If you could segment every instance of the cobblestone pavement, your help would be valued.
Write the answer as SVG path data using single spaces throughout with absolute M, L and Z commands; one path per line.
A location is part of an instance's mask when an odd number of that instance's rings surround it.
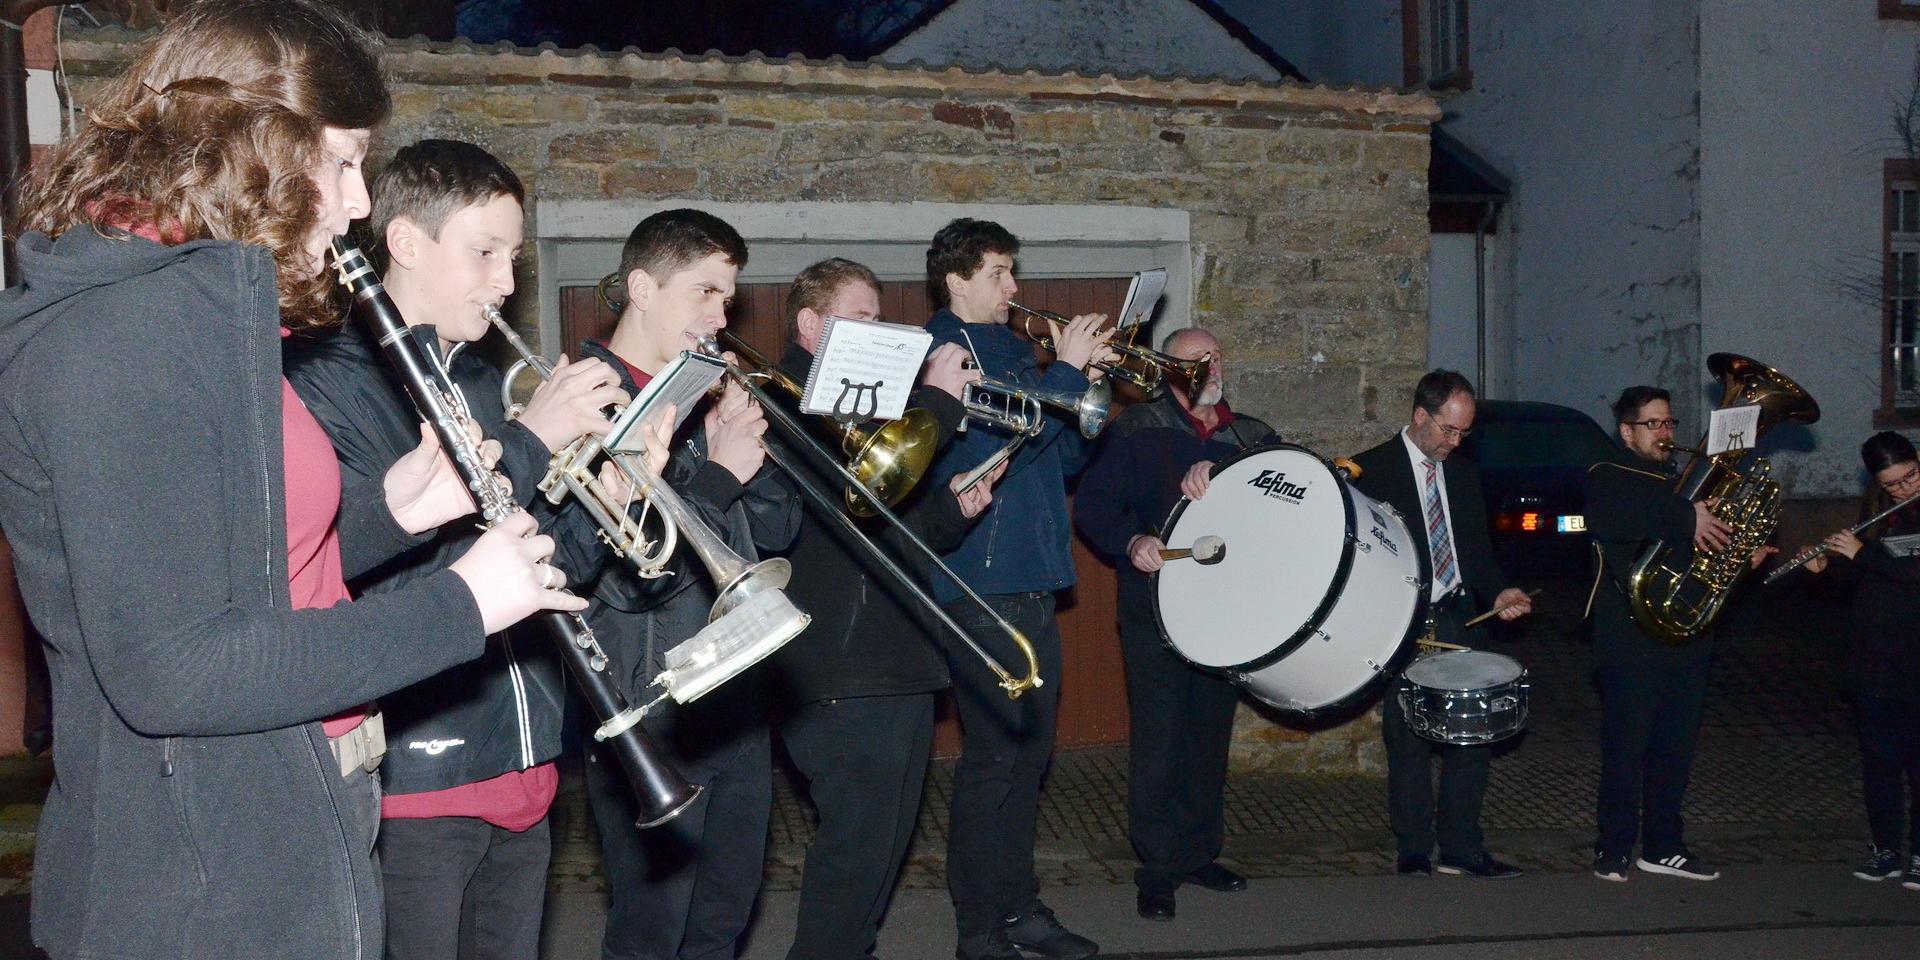
M 1736 597 L 1725 616 L 1686 813 L 1694 853 L 1720 863 L 1851 861 L 1860 854 L 1864 833 L 1858 798 L 1858 759 L 1851 714 L 1839 693 L 1838 666 L 1844 642 L 1832 625 L 1842 616 L 1839 603 L 1799 584 Z M 1483 819 L 1494 852 L 1537 871 L 1576 871 L 1590 866 L 1599 704 L 1588 678 L 1591 660 L 1581 616 L 1584 584 L 1546 582 L 1537 615 L 1499 649 L 1524 663 L 1533 682 L 1529 728 L 1497 756 Z M 1392 842 L 1386 827 L 1383 779 L 1246 772 L 1231 777 L 1226 794 L 1226 860 L 1251 876 L 1365 875 L 1392 871 Z M 1045 885 L 1128 881 L 1135 866 L 1125 837 L 1125 750 L 1102 748 L 1062 753 L 1056 760 L 1046 789 L 1039 824 L 1039 873 Z M 768 889 L 794 889 L 812 815 L 789 774 L 777 777 L 767 873 Z M 935 762 L 904 882 L 909 887 L 941 887 L 953 766 Z M 555 890 L 599 889 L 597 854 L 582 795 L 571 780 L 558 810 Z

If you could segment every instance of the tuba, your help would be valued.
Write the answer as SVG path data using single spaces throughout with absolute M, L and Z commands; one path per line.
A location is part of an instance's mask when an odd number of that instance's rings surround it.
M 1660 641 L 1676 645 L 1694 641 L 1711 625 L 1740 575 L 1748 570 L 1752 553 L 1767 543 L 1778 523 L 1781 507 L 1780 486 L 1770 475 L 1770 462 L 1757 457 L 1746 463 L 1748 450 L 1731 450 L 1709 456 L 1703 449 L 1668 445 L 1693 455 L 1678 482 L 1678 492 L 1693 502 L 1713 502 L 1712 514 L 1731 529 L 1728 545 L 1715 551 L 1696 548 L 1684 570 L 1670 564 L 1676 545 L 1654 540 L 1637 558 L 1628 575 L 1629 612 L 1636 624 Z M 1759 405 L 1759 432 L 1785 420 L 1810 424 L 1819 420 L 1819 407 L 1812 397 L 1790 378 L 1751 358 L 1731 353 L 1715 353 L 1708 358 L 1708 369 L 1725 387 L 1719 408 Z

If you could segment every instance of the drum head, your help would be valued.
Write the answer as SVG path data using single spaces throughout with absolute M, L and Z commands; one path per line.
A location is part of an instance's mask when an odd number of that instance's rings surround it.
M 1218 536 L 1226 542 L 1225 556 L 1219 563 L 1201 564 L 1192 559 L 1170 560 L 1155 576 L 1153 588 L 1163 635 L 1175 651 L 1197 665 L 1216 668 L 1241 667 L 1265 660 L 1317 626 L 1346 571 L 1350 548 L 1347 491 L 1327 463 L 1303 447 L 1276 445 L 1245 453 L 1219 467 L 1203 499 L 1177 504 L 1161 536 L 1169 548 L 1189 548 L 1200 536 Z
M 1510 657 L 1483 651 L 1453 651 L 1421 658 L 1408 667 L 1404 675 L 1409 682 L 1429 689 L 1462 691 L 1481 690 L 1509 683 L 1519 678 L 1524 672 L 1519 663 Z

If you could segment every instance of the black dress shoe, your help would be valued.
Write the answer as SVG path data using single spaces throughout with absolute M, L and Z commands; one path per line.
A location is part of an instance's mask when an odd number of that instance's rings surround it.
M 1428 855 L 1419 853 L 1404 853 L 1399 856 L 1396 869 L 1398 874 L 1405 876 L 1431 876 L 1434 869 L 1431 861 Z
M 1084 960 L 1099 953 L 1098 944 L 1065 928 L 1045 904 L 1036 902 L 1023 914 L 1003 918 L 999 933 L 1022 953 L 1037 955 L 1048 960 Z
M 1176 899 L 1173 891 L 1151 890 L 1143 890 L 1138 891 L 1136 903 L 1138 914 L 1144 919 L 1155 921 L 1172 921 L 1176 914 Z
M 1437 868 L 1440 873 L 1452 875 L 1464 875 L 1487 879 L 1504 879 L 1522 876 L 1524 872 L 1517 866 L 1500 861 L 1483 851 L 1476 857 L 1466 860 L 1450 860 L 1443 857 Z
M 1186 876 L 1186 880 L 1207 889 L 1224 892 L 1234 892 L 1246 889 L 1248 883 L 1244 877 L 1216 862 L 1209 863 L 1193 871 Z

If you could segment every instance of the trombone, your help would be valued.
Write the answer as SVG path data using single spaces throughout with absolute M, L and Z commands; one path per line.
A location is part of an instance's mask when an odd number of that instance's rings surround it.
M 1117 362 L 1094 364 L 1110 376 L 1134 385 L 1150 396 L 1170 377 L 1185 381 L 1188 400 L 1195 404 L 1209 379 L 1213 357 L 1210 352 L 1194 360 L 1181 359 L 1162 352 L 1133 344 L 1131 340 L 1140 325 L 1136 324 L 1127 328 L 1128 338 L 1126 342 L 1111 341 L 1105 345 L 1121 356 Z M 1058 351 L 1050 335 L 1034 330 L 1033 321 L 1068 323 L 1071 319 L 1055 312 L 1031 308 L 1009 299 L 1009 309 L 1022 314 L 1022 328 L 1028 337 L 1045 349 Z
M 1044 426 L 1044 407 L 1050 406 L 1076 416 L 1081 435 L 1092 439 L 1102 431 L 1108 418 L 1111 404 L 1111 385 L 1105 377 L 1092 381 L 1086 391 L 1078 396 L 1063 392 L 1048 392 L 1021 385 L 984 377 L 966 387 L 963 404 L 970 419 L 1001 428 L 1015 434 L 1011 440 L 961 478 L 956 492 L 963 493 L 972 488 L 979 480 L 1013 455 L 1022 443 L 1041 432 Z
M 856 492 L 930 564 L 957 584 L 968 599 L 986 613 L 1018 648 L 1026 661 L 1026 676 L 1016 678 L 926 593 L 924 588 L 839 508 L 831 497 L 774 446 L 767 446 L 767 459 L 784 472 L 824 518 L 830 519 L 863 546 L 873 560 L 947 628 L 985 662 L 1011 700 L 1043 684 L 1035 652 L 1025 635 L 996 611 L 945 565 L 941 558 L 894 513 L 882 496 L 867 487 L 854 472 L 841 463 L 791 414 L 774 402 L 757 381 L 773 379 L 773 370 L 756 366 L 758 354 L 736 352 L 742 366 L 729 365 L 728 375 L 760 405 L 770 424 L 776 424 L 797 449 L 808 450 L 848 484 L 848 492 Z M 719 357 L 721 345 L 713 340 L 702 341 L 702 351 Z
M 599 537 L 617 555 L 631 561 L 640 577 L 651 579 L 671 574 L 665 565 L 682 538 L 707 568 L 719 593 L 710 610 L 709 622 L 717 621 L 758 594 L 783 588 L 791 578 L 790 562 L 779 557 L 750 562 L 728 547 L 666 483 L 632 455 L 605 450 L 600 437 L 588 433 L 570 443 L 554 456 L 538 488 L 556 506 L 570 494 L 578 500 L 600 528 Z M 551 376 L 552 365 L 529 347 L 491 304 L 483 314 L 522 358 L 511 367 L 502 387 L 502 402 L 512 412 L 511 383 L 523 365 L 536 372 L 543 381 Z M 628 502 L 612 496 L 594 473 L 591 465 L 604 451 L 644 506 L 639 521 L 627 514 Z M 649 510 L 659 510 L 663 532 L 658 541 L 647 541 L 643 532 L 643 520 Z
M 843 498 L 847 509 L 861 517 L 876 515 L 867 498 L 855 490 L 855 483 L 878 495 L 888 507 L 896 506 L 910 493 L 931 464 L 937 452 L 938 426 L 931 412 L 918 408 L 906 410 L 902 417 L 875 429 L 831 419 L 830 428 L 839 433 L 848 468 L 858 479 L 844 490 Z M 798 401 L 805 391 L 771 361 L 729 331 L 720 331 L 722 346 L 750 362 L 758 375 Z M 595 291 L 602 304 L 617 314 L 624 305 L 617 292 L 624 286 L 624 277 L 618 272 L 608 274 L 596 284 Z M 508 374 L 509 385 L 518 368 L 518 363 Z

